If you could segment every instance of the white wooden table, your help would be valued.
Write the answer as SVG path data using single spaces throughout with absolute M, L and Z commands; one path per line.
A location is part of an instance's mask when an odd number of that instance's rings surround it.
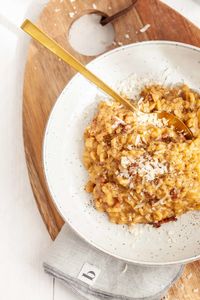
M 34 20 L 44 4 L 45 0 L 0 0 L 0 85 L 0 126 L 1 130 L 0 139 L 0 233 L 1 240 L 0 247 L 0 300 L 19 300 L 25 299 L 32 300 L 82 300 L 64 287 L 58 282 L 54 282 L 52 278 L 43 273 L 42 264 L 46 249 L 50 246 L 52 242 L 41 219 L 34 200 L 28 178 L 23 150 L 21 108 L 22 110 L 22 85 L 23 71 L 28 40 L 24 35 L 16 26 L 20 24 L 23 20 L 27 16 Z M 165 0 L 165 2 L 176 9 L 200 27 L 200 0 Z

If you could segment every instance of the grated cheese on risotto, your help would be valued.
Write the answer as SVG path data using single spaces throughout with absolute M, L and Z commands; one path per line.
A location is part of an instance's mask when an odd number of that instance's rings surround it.
M 117 103 L 100 102 L 98 111 L 84 133 L 85 146 L 83 160 L 89 175 L 89 179 L 85 190 L 93 195 L 94 205 L 96 209 L 107 214 L 112 223 L 133 225 L 137 223 L 148 224 L 158 227 L 163 223 L 176 220 L 178 216 L 192 210 L 200 210 L 200 121 L 200 95 L 185 85 L 169 88 L 158 85 L 151 85 L 141 89 L 137 98 L 131 98 L 139 101 L 139 107 L 142 112 L 133 113 Z M 194 135 L 194 140 L 186 140 L 184 136 L 168 126 L 167 119 L 157 119 L 155 111 L 164 111 L 172 113 L 182 120 L 192 131 Z M 153 114 L 144 114 L 144 112 Z

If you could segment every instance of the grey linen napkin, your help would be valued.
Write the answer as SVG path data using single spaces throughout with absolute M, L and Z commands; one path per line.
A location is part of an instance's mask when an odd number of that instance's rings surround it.
M 165 294 L 168 289 L 181 274 L 183 267 L 179 265 L 160 267 L 145 267 L 126 263 L 102 252 L 91 246 L 77 235 L 66 223 L 50 249 L 45 259 L 43 264 L 45 272 L 60 280 L 78 294 L 89 300 L 105 299 L 126 300 L 159 300 Z

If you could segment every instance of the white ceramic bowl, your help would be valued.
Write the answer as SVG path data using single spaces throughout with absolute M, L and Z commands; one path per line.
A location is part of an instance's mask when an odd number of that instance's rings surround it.
M 76 232 L 89 243 L 101 250 L 120 259 L 139 264 L 148 265 L 164 265 L 188 262 L 200 258 L 200 213 L 196 212 L 186 214 L 179 218 L 177 222 L 173 222 L 163 225 L 158 229 L 145 225 L 136 225 L 130 234 L 126 226 L 111 224 L 105 215 L 96 211 L 90 204 L 90 197 L 84 190 L 84 186 L 87 180 L 87 173 L 82 164 L 83 132 L 93 114 L 97 104 L 96 95 L 101 94 L 99 90 L 80 75 L 76 75 L 67 85 L 55 104 L 49 119 L 44 140 L 43 154 L 45 174 L 50 192 L 60 213 Z M 112 86 L 123 79 L 134 73 L 144 77 L 162 79 L 169 83 L 185 82 L 198 91 L 200 87 L 200 49 L 180 43 L 159 41 L 152 41 L 133 44 L 119 48 L 104 54 L 90 63 L 87 67 Z

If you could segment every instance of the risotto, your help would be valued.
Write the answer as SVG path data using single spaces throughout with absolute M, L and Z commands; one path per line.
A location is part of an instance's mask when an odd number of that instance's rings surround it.
M 200 95 L 185 85 L 169 88 L 158 85 L 152 85 L 143 89 L 137 104 L 140 110 L 144 112 L 165 111 L 172 113 L 185 122 L 194 134 L 194 140 L 186 140 L 182 134 L 176 132 L 172 127 L 168 127 L 166 120 L 158 120 L 151 114 L 134 113 L 117 103 L 100 102 L 96 116 L 85 130 L 84 137 L 85 144 L 83 160 L 89 175 L 89 180 L 86 186 L 86 191 L 92 193 L 95 207 L 98 211 L 107 213 L 111 222 L 119 224 L 149 223 L 158 228 L 162 223 L 174 220 L 180 215 L 192 210 L 200 210 L 200 108 Z

